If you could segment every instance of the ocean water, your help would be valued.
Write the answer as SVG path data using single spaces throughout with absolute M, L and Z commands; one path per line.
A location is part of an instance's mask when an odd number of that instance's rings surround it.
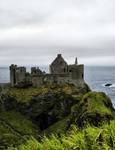
M 97 67 L 91 66 L 93 67 L 85 67 L 85 80 L 88 84 L 92 90 L 96 91 L 100 91 L 105 92 L 111 99 L 114 107 L 115 109 L 115 67 Z M 105 86 L 105 84 L 113 84 L 110 86 Z
M 111 99 L 114 107 L 115 109 L 115 67 L 103 67 L 85 66 L 85 80 L 87 84 L 88 82 L 88 84 L 92 90 L 97 91 L 102 91 L 106 93 Z M 6 67 L 0 67 L 0 83 L 5 83 L 9 82 L 10 75 L 9 74 L 9 69 Z M 40 67 L 46 71 L 48 71 L 48 68 L 46 67 Z M 112 84 L 112 85 L 108 87 L 104 85 L 109 83 Z M 29 71 L 29 68 L 28 69 Z

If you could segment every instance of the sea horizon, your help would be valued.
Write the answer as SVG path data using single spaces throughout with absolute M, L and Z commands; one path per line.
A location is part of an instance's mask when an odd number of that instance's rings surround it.
M 86 66 L 85 64 L 84 69 L 84 78 L 86 83 L 88 84 L 92 91 L 95 91 L 104 92 L 111 98 L 114 108 L 115 106 L 115 66 Z M 9 66 L 3 66 L 1 67 L 0 68 L 0 82 L 1 84 L 5 83 L 9 83 L 10 81 L 10 75 Z M 38 66 L 38 67 L 44 71 L 46 71 L 47 74 L 49 70 L 48 66 Z M 27 71 L 30 72 L 30 70 L 31 66 L 29 64 L 28 66 L 24 66 L 27 67 Z M 104 86 L 107 84 L 111 84 L 111 86 Z M 37 67 L 37 65 L 35 66 Z

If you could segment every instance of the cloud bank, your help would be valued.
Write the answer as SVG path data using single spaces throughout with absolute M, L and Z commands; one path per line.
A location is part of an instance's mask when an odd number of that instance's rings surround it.
M 74 62 L 74 57 L 78 56 L 80 63 L 84 63 L 87 65 L 115 65 L 115 28 L 115 11 L 114 7 L 115 5 L 115 0 L 102 0 L 104 1 L 96 0 L 47 0 L 0 0 L 0 65 L 9 65 L 12 63 L 22 64 L 26 65 L 29 64 L 33 64 L 48 65 L 58 53 L 62 53 L 70 63 Z

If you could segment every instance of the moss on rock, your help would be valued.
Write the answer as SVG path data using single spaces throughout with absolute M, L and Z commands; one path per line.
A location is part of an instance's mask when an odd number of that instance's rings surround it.
M 80 103 L 78 105 L 74 105 L 72 108 L 72 117 L 75 122 L 80 126 L 82 126 L 86 124 L 87 122 L 92 124 L 96 125 L 96 126 L 100 124 L 100 122 L 105 121 L 109 121 L 115 117 L 114 114 L 114 109 L 113 109 L 111 101 L 107 95 L 106 97 L 106 94 L 102 92 L 90 92 L 86 94 L 85 94 L 82 99 Z
M 62 92 L 63 92 L 67 94 L 76 95 L 83 95 L 88 92 L 90 91 L 90 89 L 87 84 L 84 83 L 81 87 L 77 87 L 72 84 L 56 85 L 43 86 L 39 88 L 32 88 L 34 87 L 26 88 L 9 88 L 8 93 L 7 91 L 7 95 L 9 95 L 9 96 L 14 98 L 18 101 L 16 102 L 23 103 L 29 103 L 33 97 L 35 97 L 42 94 L 42 95 L 45 94 L 50 91 L 51 92 L 56 92 L 54 93 L 59 92 L 57 93 Z

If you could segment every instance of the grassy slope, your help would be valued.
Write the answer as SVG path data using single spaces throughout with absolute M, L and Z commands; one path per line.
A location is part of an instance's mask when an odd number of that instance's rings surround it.
M 81 129 L 77 128 L 76 125 L 72 125 L 67 133 L 64 133 L 65 128 L 67 125 L 67 121 L 70 116 L 69 116 L 49 127 L 48 129 L 44 131 L 45 135 L 48 135 L 52 133 L 52 135 L 47 137 L 44 137 L 41 142 L 38 142 L 37 140 L 33 138 L 29 140 L 25 143 L 19 146 L 19 148 L 15 150 L 26 150 L 24 149 L 31 150 L 55 150 L 73 150 L 71 149 L 80 150 L 89 150 L 87 149 L 93 150 L 97 149 L 98 150 L 103 150 L 101 149 L 108 150 L 114 150 L 115 148 L 115 120 L 111 121 L 108 123 L 106 122 L 102 125 L 98 127 L 88 125 Z M 78 117 L 82 117 L 90 114 L 100 114 L 100 116 L 107 115 L 111 115 L 115 116 L 111 110 L 111 100 L 103 93 L 93 92 L 89 92 L 83 96 L 82 100 L 81 100 L 79 105 L 75 105 L 72 109 L 73 112 L 78 111 L 80 116 Z M 13 150 L 13 148 L 9 148 L 9 150 Z
M 79 104 L 73 106 L 72 109 L 72 113 L 73 121 L 74 121 L 78 124 L 80 125 L 78 126 L 83 126 L 87 123 L 86 122 L 96 125 L 99 125 L 100 123 L 100 122 L 112 120 L 114 117 L 115 119 L 115 111 L 113 111 L 112 106 L 111 100 L 103 93 L 101 92 L 90 92 L 86 94 L 85 94 Z
M 59 121 L 52 125 L 42 132 L 42 134 L 48 136 L 52 134 L 57 134 L 64 133 L 66 129 L 67 125 L 67 121 L 70 117 L 70 115 L 66 117 L 62 120 L 60 121 Z
M 50 137 L 49 138 L 45 137 L 44 138 L 41 142 L 39 142 L 35 139 L 31 139 L 29 140 L 24 144 L 23 144 L 16 149 L 15 150 L 52 150 L 89 150 L 87 149 L 93 150 L 97 149 L 98 150 L 114 150 L 115 148 L 115 121 L 111 121 L 110 124 L 104 124 L 101 126 L 97 128 L 96 127 L 88 126 L 82 130 L 80 130 L 74 126 L 72 126 L 70 131 L 66 135 L 64 134 L 59 137 L 55 135 L 53 135 Z M 7 150 L 14 150 L 12 147 Z
M 8 146 L 12 144 L 12 145 L 16 145 L 19 144 L 25 140 L 25 137 L 32 136 L 36 135 L 36 126 L 32 124 L 33 123 L 24 116 L 14 110 L 10 111 L 11 112 L 5 111 L 4 112 L 0 110 L 0 146 L 4 146 L 2 145 Z M 59 92 L 64 92 L 67 94 L 77 95 L 81 93 L 78 91 L 82 89 L 76 89 L 76 87 L 72 85 L 66 85 L 66 84 L 62 86 L 53 85 L 48 86 L 44 86 L 40 88 L 27 88 L 23 89 L 15 88 L 9 88 L 9 89 L 6 94 L 16 99 L 19 104 L 22 103 L 30 103 L 31 100 L 33 96 L 37 96 L 38 95 L 47 93 L 48 91 Z M 66 120 L 65 118 L 64 124 L 61 122 L 54 125 L 49 128 L 49 131 L 44 131 L 47 133 L 54 131 L 55 133 L 55 128 L 56 130 L 57 126 L 60 128 L 65 128 Z M 85 92 L 86 94 L 86 91 L 83 91 L 83 93 Z M 80 96 L 79 96 L 77 97 L 82 97 Z M 83 95 L 82 93 L 81 95 Z M 39 133 L 39 130 L 38 131 Z
M 12 111 L 10 112 L 1 112 L 0 115 L 0 148 L 4 146 L 15 145 L 19 144 L 24 141 L 27 137 L 34 136 L 37 134 L 37 128 L 36 126 L 32 124 L 32 122 L 28 120 L 23 116 L 19 113 Z
M 63 120 L 59 121 L 51 126 L 46 130 L 42 133 L 47 135 L 50 133 L 56 133 L 54 134 L 61 132 L 63 135 L 62 137 L 57 137 L 56 135 L 49 138 L 45 138 L 41 141 L 43 142 L 39 142 L 35 139 L 31 139 L 24 144 L 20 146 L 19 150 L 40 150 L 45 150 L 45 149 L 49 150 L 53 149 L 58 150 L 63 150 L 68 149 L 66 150 L 77 149 L 77 146 L 78 147 L 85 150 L 90 149 L 101 149 L 105 146 L 106 148 L 111 147 L 114 145 L 113 143 L 115 135 L 115 129 L 114 131 L 115 121 L 111 122 L 110 126 L 106 124 L 99 128 L 93 127 L 90 126 L 85 129 L 81 130 L 75 129 L 75 127 L 70 131 L 68 135 L 64 135 L 64 134 L 65 128 L 67 125 L 67 121 L 70 116 L 66 118 L 63 118 Z M 9 95 L 15 97 L 18 102 L 21 103 L 28 103 L 30 102 L 32 97 L 35 96 L 46 93 L 49 91 L 57 92 L 61 91 L 71 95 L 76 98 L 76 100 L 80 102 L 80 103 L 72 107 L 72 114 L 74 113 L 73 112 L 77 114 L 79 116 L 75 116 L 75 120 L 80 119 L 88 114 L 93 114 L 97 113 L 102 115 L 102 116 L 106 114 L 111 115 L 113 115 L 110 108 L 111 102 L 103 93 L 91 92 L 84 94 L 87 92 L 81 88 L 77 89 L 72 85 L 64 85 L 63 87 L 57 86 L 59 87 L 55 86 L 36 88 L 20 89 L 15 88 L 11 88 L 9 92 Z M 24 117 L 18 113 L 14 112 L 2 112 L 1 116 L 8 122 L 11 126 L 8 126 L 3 123 L 0 124 L 0 133 L 2 132 L 1 140 L 0 141 L 6 140 L 6 143 L 15 145 L 19 144 L 25 140 L 25 136 L 28 135 L 30 136 L 36 134 L 36 127 L 29 121 Z M 16 131 L 9 127 L 13 126 Z M 102 143 L 100 145 L 100 139 Z M 9 148 L 10 150 L 14 148 Z M 20 135 L 21 132 L 21 137 Z M 92 146 L 91 148 L 89 147 Z
M 109 105 L 107 106 L 111 105 L 111 101 L 104 93 L 100 92 L 90 92 L 86 94 L 85 93 L 85 97 L 84 95 L 82 102 L 83 101 L 84 104 L 86 100 L 87 102 L 85 103 L 89 106 L 87 106 L 88 112 L 90 112 L 99 113 L 103 115 L 103 114 L 108 113 L 106 114 L 111 114 L 110 108 L 106 106 Z

